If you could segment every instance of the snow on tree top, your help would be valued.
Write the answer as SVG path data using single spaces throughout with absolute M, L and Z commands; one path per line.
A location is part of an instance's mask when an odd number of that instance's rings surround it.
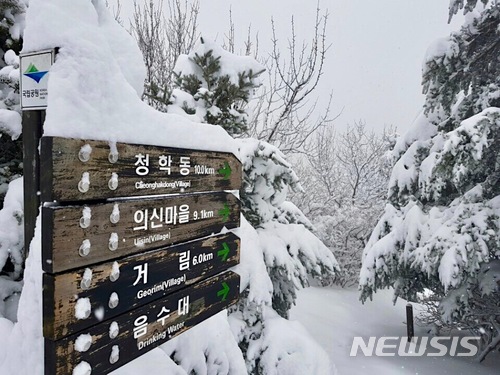
M 255 74 L 266 69 L 253 58 L 249 56 L 238 56 L 226 51 L 221 47 L 212 41 L 202 37 L 201 43 L 199 43 L 189 55 L 180 55 L 174 68 L 174 72 L 177 74 L 189 75 L 190 74 L 199 75 L 200 71 L 196 71 L 197 67 L 189 62 L 189 59 L 191 59 L 197 55 L 202 56 L 212 50 L 214 56 L 220 57 L 219 61 L 221 74 L 228 75 L 231 83 L 238 86 L 239 78 L 238 72 L 247 71 L 251 71 Z
M 455 46 L 453 44 L 449 37 L 439 38 L 434 41 L 428 48 L 425 54 L 425 57 L 423 61 L 423 70 L 425 71 L 427 64 L 431 61 L 437 59 L 443 59 L 450 58 L 454 56 L 458 53 L 458 48 Z
M 36 51 L 59 47 L 59 52 L 51 69 L 48 87 L 49 96 L 43 135 L 166 146 L 214 151 L 224 151 L 236 153 L 237 147 L 231 137 L 220 127 L 194 123 L 178 115 L 160 113 L 147 106 L 139 97 L 142 93 L 145 71 L 141 54 L 133 38 L 113 19 L 103 1 L 32 0 L 27 15 L 23 52 Z

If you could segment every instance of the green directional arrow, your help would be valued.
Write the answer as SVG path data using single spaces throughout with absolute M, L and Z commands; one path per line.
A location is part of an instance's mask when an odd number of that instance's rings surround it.
M 222 246 L 223 246 L 223 249 L 219 250 L 217 253 L 218 256 L 222 258 L 220 259 L 224 262 L 226 261 L 229 255 L 230 249 L 226 242 L 224 242 Z
M 219 215 L 222 216 L 223 220 L 223 222 L 227 222 L 229 220 L 230 210 L 228 205 L 226 204 L 228 203 L 224 203 L 224 207 L 223 209 L 218 211 Z
M 221 301 L 225 301 L 230 290 L 230 289 L 227 283 L 225 282 L 223 282 L 222 285 L 222 289 L 217 292 L 217 296 L 219 297 L 223 297 L 221 299 Z
M 232 171 L 228 162 L 226 162 L 228 161 L 224 162 L 224 168 L 219 169 L 218 172 L 220 174 L 224 177 L 224 180 L 228 180 L 230 178 L 231 174 Z

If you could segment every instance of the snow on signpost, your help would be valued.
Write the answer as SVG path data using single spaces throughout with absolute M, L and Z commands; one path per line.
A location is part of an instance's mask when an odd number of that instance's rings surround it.
M 241 163 L 230 153 L 198 151 L 155 146 L 47 137 L 41 137 L 41 147 L 42 245 L 42 267 L 44 271 L 44 300 L 45 373 L 57 375 L 78 373 L 107 374 L 235 303 L 239 295 L 239 276 L 228 269 L 239 263 L 240 239 L 232 233 L 213 235 L 224 229 L 234 229 L 240 226 L 240 202 L 229 190 L 239 190 L 241 186 Z
M 241 182 L 241 164 L 233 154 L 225 152 L 211 152 L 161 147 L 99 141 L 88 141 L 55 137 L 43 137 L 41 167 L 44 172 L 41 177 L 41 194 L 44 201 L 64 201 L 100 199 L 127 196 L 139 196 L 181 193 L 230 190 Z M 82 186 L 84 173 L 88 173 L 88 186 Z M 174 160 L 179 163 L 179 168 L 173 167 Z M 72 170 L 71 174 L 67 173 L 68 169 Z
M 45 340 L 45 375 L 62 375 L 75 374 L 75 368 L 84 366 L 91 370 L 92 375 L 107 374 L 129 362 L 237 302 L 239 291 L 239 277 L 235 272 L 228 271 L 214 276 L 144 306 L 134 309 L 115 318 L 104 321 L 80 332 L 66 336 L 59 340 Z M 91 340 L 87 345 L 77 345 L 82 338 L 90 336 Z M 82 311 L 84 317 L 87 313 L 87 307 L 83 306 Z
M 224 228 L 231 229 L 239 227 L 240 211 L 239 200 L 230 193 L 217 192 L 213 193 L 165 196 L 148 199 L 135 199 L 105 203 L 87 203 L 83 206 L 67 205 L 51 205 L 42 208 L 42 218 L 44 222 L 44 230 L 42 234 L 42 267 L 46 272 L 55 273 L 142 252 L 187 241 L 220 232 Z M 86 226 L 84 214 L 90 209 L 90 223 Z M 113 212 L 119 216 L 114 218 Z
M 45 303 L 48 311 L 45 315 L 44 336 L 53 340 L 60 339 L 69 333 L 73 333 L 90 327 L 99 323 L 99 308 L 104 305 L 102 318 L 107 319 L 113 318 L 132 309 L 149 303 L 210 276 L 217 274 L 239 263 L 240 247 L 240 239 L 232 233 L 222 234 L 175 246 L 155 250 L 91 266 L 57 274 L 44 274 L 44 284 L 47 289 Z M 92 305 L 88 319 L 77 319 L 74 314 L 78 300 L 74 298 L 75 295 L 84 296 L 91 296 Z M 126 301 L 126 303 L 119 303 L 112 308 L 108 306 L 112 293 L 116 293 L 121 301 Z

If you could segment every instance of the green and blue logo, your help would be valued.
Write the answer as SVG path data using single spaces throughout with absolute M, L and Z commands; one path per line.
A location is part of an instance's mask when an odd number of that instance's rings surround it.
M 49 72 L 47 71 L 39 71 L 33 63 L 30 63 L 30 64 L 27 69 L 23 74 L 28 77 L 39 83 L 42 78 Z

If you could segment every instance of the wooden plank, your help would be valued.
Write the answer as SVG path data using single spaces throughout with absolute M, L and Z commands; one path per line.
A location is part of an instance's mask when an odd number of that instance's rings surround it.
M 44 274 L 44 337 L 57 340 L 95 325 L 100 321 L 110 319 L 172 293 L 184 287 L 224 271 L 239 263 L 240 238 L 231 233 L 207 238 L 180 245 L 160 249 L 97 265 L 92 265 L 87 268 L 56 275 Z M 79 298 L 88 298 L 90 305 L 87 319 L 78 319 L 75 315 L 75 309 Z
M 107 374 L 203 321 L 236 302 L 239 295 L 239 275 L 229 271 L 222 274 L 203 281 L 157 301 L 124 314 L 115 319 L 103 322 L 81 333 L 69 336 L 61 340 L 55 341 L 45 339 L 45 374 L 58 375 L 70 375 L 79 366 L 77 370 L 90 369 L 92 375 Z M 91 342 L 89 348 L 85 344 Z M 143 323 L 148 325 L 142 327 Z
M 42 214 L 44 229 L 42 233 L 42 265 L 44 272 L 57 273 L 72 269 L 77 269 L 89 265 L 191 240 L 218 233 L 225 227 L 229 229 L 238 227 L 240 220 L 240 203 L 235 196 L 229 193 L 209 193 L 135 200 L 123 200 L 102 204 L 91 204 L 87 206 L 65 206 L 43 207 Z
M 120 143 L 110 147 L 109 142 L 99 141 L 70 139 L 55 137 L 42 137 L 41 147 L 42 157 L 42 178 L 41 193 L 43 202 L 92 200 L 119 197 L 124 197 L 231 190 L 240 190 L 242 179 L 241 162 L 231 153 L 213 152 Z M 86 180 L 89 182 L 87 191 L 81 182 Z M 112 186 L 114 180 L 117 186 Z

